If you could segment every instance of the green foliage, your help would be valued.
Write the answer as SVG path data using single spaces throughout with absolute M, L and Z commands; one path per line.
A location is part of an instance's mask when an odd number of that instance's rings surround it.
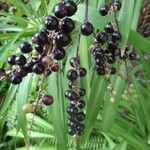
M 21 85 L 17 86 L 12 85 L 8 86 L 2 86 L 5 84 L 0 82 L 1 90 L 8 91 L 0 99 L 0 149 L 7 150 L 11 149 L 24 150 L 30 146 L 30 150 L 54 150 L 72 150 L 76 149 L 89 150 L 145 150 L 149 150 L 150 146 L 146 143 L 150 143 L 150 88 L 149 84 L 150 76 L 150 71 L 149 69 L 150 63 L 144 56 L 149 55 L 150 45 L 149 39 L 146 39 L 136 32 L 137 22 L 140 13 L 140 9 L 142 4 L 142 0 L 122 0 L 122 10 L 118 16 L 119 22 L 119 26 L 122 32 L 123 38 L 121 45 L 124 51 L 126 44 L 131 44 L 138 53 L 140 58 L 134 68 L 130 68 L 130 62 L 127 63 L 128 67 L 129 77 L 133 85 L 129 87 L 127 82 L 124 78 L 126 73 L 125 68 L 125 64 L 116 65 L 119 71 L 118 74 L 108 80 L 107 77 L 98 77 L 95 73 L 93 67 L 93 61 L 89 55 L 88 49 L 92 43 L 93 37 L 81 37 L 79 54 L 81 61 L 81 65 L 87 69 L 88 75 L 79 83 L 87 89 L 87 94 L 84 98 L 87 104 L 85 109 L 86 117 L 85 123 L 86 127 L 84 134 L 77 140 L 68 136 L 67 133 L 66 118 L 67 120 L 66 109 L 68 103 L 65 98 L 63 93 L 67 88 L 67 84 L 66 73 L 69 68 L 68 62 L 70 57 L 75 56 L 77 44 L 77 38 L 76 40 L 80 25 L 83 21 L 85 4 L 79 4 L 78 11 L 74 17 L 72 17 L 76 22 L 76 28 L 72 35 L 73 39 L 71 45 L 67 49 L 67 56 L 65 60 L 63 60 L 62 64 L 66 64 L 62 70 L 58 73 L 55 73 L 45 80 L 46 85 L 43 90 L 43 91 L 53 95 L 55 100 L 53 105 L 49 107 L 45 107 L 43 106 L 35 116 L 32 130 L 28 131 L 33 117 L 32 113 L 26 114 L 22 111 L 22 107 L 25 103 L 29 102 L 35 98 L 34 92 L 40 78 L 31 74 L 26 77 Z M 0 67 L 7 66 L 5 62 L 8 55 L 18 53 L 18 44 L 25 39 L 30 40 L 34 33 L 43 27 L 43 20 L 45 16 L 51 14 L 55 5 L 58 1 L 54 0 L 30 0 L 28 4 L 24 4 L 21 0 L 0 0 L 10 4 L 10 12 L 5 12 L 4 10 L 0 10 L 0 40 L 1 44 L 0 49 Z M 91 0 L 89 3 L 89 19 L 97 29 L 98 27 L 101 31 L 108 20 L 114 21 L 114 16 L 110 15 L 106 17 L 101 17 L 98 13 L 99 6 L 104 3 L 104 0 Z M 116 93 L 114 97 L 107 89 L 107 86 L 111 83 Z M 17 116 L 17 120 L 15 120 L 10 123 L 8 118 L 12 115 Z M 142 73 L 142 77 L 138 77 L 138 73 Z M 22 17 L 25 14 L 28 18 Z M 10 128 L 9 123 L 14 129 Z M 29 138 L 28 140 L 28 132 L 30 133 Z M 15 15 L 11 12 L 15 11 Z

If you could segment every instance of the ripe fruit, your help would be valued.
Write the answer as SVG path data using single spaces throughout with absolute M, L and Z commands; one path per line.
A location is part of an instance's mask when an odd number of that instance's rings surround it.
M 73 129 L 71 128 L 68 128 L 68 131 L 69 135 L 73 135 L 72 136 L 77 132 Z
M 56 17 L 61 19 L 65 17 L 67 14 L 65 5 L 63 3 L 60 3 L 56 4 L 54 12 L 54 14 Z
M 33 66 L 32 71 L 36 74 L 40 74 L 44 73 L 45 69 L 45 67 L 41 64 L 37 63 Z
M 74 88 L 76 84 L 73 82 L 69 82 L 68 85 L 69 88 L 72 89 Z
M 104 29 L 106 32 L 107 33 L 113 33 L 114 32 L 114 28 L 112 24 L 110 23 L 112 22 L 108 22 L 105 26 Z
M 129 52 L 129 58 L 132 62 L 133 61 L 137 59 L 137 54 L 135 52 L 131 52 L 130 54 Z
M 80 96 L 84 96 L 86 94 L 86 90 L 84 88 L 80 88 L 79 90 L 79 94 Z
M 72 67 L 76 67 L 79 63 L 79 60 L 75 57 L 74 57 L 70 59 L 70 64 Z
M 75 115 L 78 114 L 78 110 L 77 107 L 73 106 L 69 106 L 67 109 L 67 113 L 71 115 Z
M 97 50 L 96 50 L 94 54 L 96 59 L 102 59 L 105 55 L 104 51 L 101 49 Z
M 65 57 L 66 53 L 64 49 L 62 48 L 55 48 L 54 51 L 54 58 L 57 60 L 61 60 Z
M 73 90 L 67 90 L 65 93 L 65 97 L 71 101 L 75 101 L 78 100 L 79 97 L 78 96 Z
M 110 56 L 107 57 L 107 62 L 110 64 L 112 64 L 116 61 L 115 58 L 116 57 Z
M 108 49 L 113 51 L 113 50 L 117 49 L 118 43 L 111 40 L 111 41 L 108 42 L 108 48 L 107 46 Z
M 83 121 L 85 118 L 85 114 L 83 112 L 79 112 L 77 116 L 77 117 L 79 121 Z
M 45 94 L 42 98 L 42 103 L 45 105 L 51 105 L 53 102 L 54 101 L 52 96 L 50 95 Z
M 64 47 L 68 45 L 71 41 L 71 39 L 70 35 L 65 33 L 66 32 L 59 32 L 57 36 L 56 37 L 56 41 L 57 47 Z
M 85 68 L 81 67 L 83 68 L 79 68 L 79 76 L 82 77 L 86 76 L 87 72 Z
M 120 41 L 122 37 L 120 32 L 118 31 L 114 31 L 112 35 L 112 39 L 114 42 L 119 41 Z
M 98 42 L 102 45 L 108 40 L 108 36 L 107 33 L 103 32 L 99 32 L 96 37 L 97 42 Z
M 35 44 L 40 45 L 44 45 L 48 43 L 48 38 L 47 33 L 43 30 L 40 31 L 34 35 L 33 39 L 32 37 L 32 42 Z
M 32 51 L 32 49 L 31 44 L 25 41 L 26 42 L 21 43 L 20 48 L 20 50 L 24 53 L 28 53 Z
M 17 56 L 15 59 L 15 63 L 20 66 L 24 66 L 26 63 L 26 57 L 23 55 L 19 55 L 21 56 Z
M 81 100 L 78 102 L 78 106 L 81 110 L 82 109 L 84 108 L 86 104 L 85 105 L 85 101 Z
M 51 75 L 52 73 L 52 71 L 48 68 L 46 69 L 45 70 L 44 75 L 47 76 Z
M 83 23 L 81 27 L 81 33 L 86 36 L 88 36 L 92 34 L 93 32 L 93 25 L 89 22 L 87 21 Z
M 73 16 L 76 12 L 77 10 L 77 6 L 73 1 L 69 0 L 64 3 L 66 8 L 67 16 Z
M 11 83 L 16 85 L 21 83 L 22 82 L 22 78 L 21 77 L 17 75 L 13 75 L 11 78 Z
M 109 10 L 109 6 L 108 5 L 104 5 L 100 7 L 99 11 L 100 15 L 105 16 L 108 14 Z
M 7 58 L 7 62 L 11 65 L 15 65 L 16 64 L 15 60 L 16 56 L 14 55 L 12 55 Z
M 29 73 L 27 72 L 25 67 L 21 67 L 17 69 L 16 74 L 21 77 L 24 77 Z
M 65 18 L 61 27 L 62 29 L 65 33 L 69 33 L 72 32 L 75 27 L 74 21 L 70 18 Z
M 44 49 L 43 51 L 43 46 L 41 45 L 35 44 L 35 50 L 39 53 L 43 53 Z
M 67 73 L 67 78 L 71 81 L 75 81 L 77 79 L 78 75 L 76 70 L 72 69 L 70 69 Z
M 57 28 L 59 24 L 59 22 L 57 18 L 51 15 L 49 17 L 48 15 L 45 19 L 45 27 L 49 30 L 53 30 Z

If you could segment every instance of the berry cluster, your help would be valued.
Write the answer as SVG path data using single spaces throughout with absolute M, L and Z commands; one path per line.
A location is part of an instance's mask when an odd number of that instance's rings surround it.
M 70 69 L 67 73 L 67 78 L 69 81 L 68 87 L 71 88 L 65 92 L 65 97 L 70 101 L 70 105 L 67 109 L 67 112 L 69 116 L 69 118 L 67 122 L 68 127 L 69 125 L 68 131 L 70 135 L 74 135 L 78 136 L 82 135 L 85 127 L 83 123 L 80 123 L 85 119 L 85 115 L 84 112 L 80 111 L 79 110 L 79 109 L 83 109 L 85 107 L 85 103 L 84 100 L 80 99 L 86 94 L 86 90 L 83 88 L 78 88 L 78 84 L 77 81 L 79 77 L 84 77 L 87 73 L 86 69 L 82 67 L 79 67 L 79 59 L 76 58 L 78 57 L 74 57 L 70 59 L 70 64 L 73 68 L 74 69 Z
M 54 14 L 55 16 L 50 15 L 45 18 L 45 29 L 40 30 L 40 31 L 33 36 L 31 45 L 29 42 L 25 41 L 20 45 L 20 49 L 23 54 L 24 52 L 24 55 L 22 54 L 18 56 L 14 55 L 9 56 L 7 60 L 9 64 L 14 66 L 15 65 L 11 71 L 6 71 L 3 69 L 0 70 L 0 73 L 2 77 L 2 75 L 10 78 L 12 83 L 15 84 L 19 84 L 21 83 L 23 78 L 29 73 L 42 74 L 45 76 L 49 76 L 52 72 L 56 72 L 59 71 L 60 67 L 57 61 L 61 60 L 65 57 L 66 53 L 64 47 L 65 47 L 71 42 L 71 38 L 70 34 L 75 27 L 75 25 L 74 21 L 70 18 L 69 17 L 75 14 L 77 10 L 77 5 L 72 1 L 69 0 L 56 4 Z M 36 56 L 32 56 L 34 51 L 36 51 Z M 28 59 L 26 55 L 29 53 L 32 53 L 28 57 Z
M 119 44 L 121 40 L 122 36 L 116 24 L 116 27 L 113 23 L 109 22 L 105 25 L 104 30 L 104 31 L 99 32 L 95 35 L 95 39 L 94 44 L 90 47 L 90 51 L 93 56 L 95 60 L 95 68 L 98 75 L 104 75 L 108 73 L 113 74 L 115 74 L 117 70 L 116 69 L 115 67 L 112 67 L 112 63 L 113 65 L 116 61 L 118 59 L 124 60 L 127 59 L 128 55 L 126 51 L 125 52 L 123 56 L 121 54 L 121 49 L 119 48 Z M 115 13 L 121 9 L 121 2 L 117 0 L 116 0 L 108 5 L 106 5 L 106 4 L 101 7 L 99 11 L 100 15 L 104 16 L 108 14 L 111 9 L 114 13 Z M 130 60 L 136 60 L 137 55 L 136 54 L 135 52 L 131 52 L 129 55 Z

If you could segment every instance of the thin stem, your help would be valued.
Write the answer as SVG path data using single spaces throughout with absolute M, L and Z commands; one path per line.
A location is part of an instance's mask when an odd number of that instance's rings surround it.
M 30 126 L 29 131 L 29 138 L 30 140 L 30 136 L 33 125 L 35 114 L 37 110 L 38 106 L 40 102 L 41 93 L 44 83 L 44 76 L 43 74 L 41 81 L 40 88 L 39 86 L 38 94 L 36 100 L 37 98 L 37 101 L 34 107 L 33 114 L 33 115 Z
M 85 11 L 84 22 L 88 20 L 88 0 L 85 0 Z

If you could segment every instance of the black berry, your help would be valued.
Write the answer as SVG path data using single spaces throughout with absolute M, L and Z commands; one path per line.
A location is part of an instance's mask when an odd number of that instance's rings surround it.
M 57 60 L 61 60 L 65 57 L 66 53 L 64 49 L 62 48 L 55 48 L 54 51 L 54 58 Z
M 14 75 L 11 77 L 11 83 L 16 85 L 21 83 L 22 82 L 22 78 L 20 76 Z
M 16 64 L 20 66 L 24 66 L 26 63 L 26 57 L 23 55 L 19 55 L 21 56 L 17 56 L 15 59 Z
M 32 51 L 32 49 L 31 44 L 27 42 L 23 42 L 22 44 L 21 42 L 20 49 L 23 53 L 28 53 Z
M 69 0 L 65 2 L 66 12 L 67 12 L 67 16 L 71 16 L 75 14 L 77 10 L 77 6 L 73 1 Z
M 67 90 L 65 93 L 65 97 L 71 101 L 75 101 L 78 100 L 79 97 L 78 96 L 73 90 Z
M 75 27 L 74 21 L 70 18 L 65 18 L 61 27 L 62 29 L 65 33 L 69 33 L 72 32 Z
M 130 54 L 129 52 L 129 58 L 132 62 L 133 61 L 137 59 L 137 54 L 135 52 L 131 52 Z
M 56 38 L 56 41 L 57 47 L 64 47 L 68 45 L 71 41 L 71 39 L 70 35 L 65 33 L 66 32 L 59 32 L 59 33 Z
M 47 16 L 45 19 L 45 27 L 49 30 L 53 30 L 57 28 L 59 24 L 59 22 L 57 18 L 51 15 L 52 16 Z
M 76 70 L 72 69 L 70 69 L 67 73 L 67 78 L 71 81 L 75 81 L 77 79 L 78 75 Z
M 97 34 L 96 38 L 97 42 L 98 42 L 102 45 L 108 40 L 108 36 L 107 33 L 103 32 L 101 32 Z
M 61 19 L 65 17 L 67 14 L 66 8 L 64 4 L 63 3 L 59 3 L 57 4 L 56 4 L 55 8 L 54 13 L 56 17 Z
M 112 38 L 112 40 L 115 41 L 113 42 L 120 41 L 122 37 L 120 32 L 119 31 L 115 31 L 114 33 L 113 31 Z
M 37 63 L 33 66 L 32 71 L 37 74 L 41 74 L 44 73 L 45 69 L 46 68 L 42 65 L 38 63 Z
M 12 65 L 15 65 L 17 63 L 15 62 L 16 56 L 14 55 L 12 55 L 7 58 L 7 62 Z
M 113 33 L 114 32 L 114 28 L 112 24 L 110 23 L 112 22 L 110 22 L 106 24 L 104 30 L 105 28 L 106 33 Z
M 82 77 L 86 76 L 87 72 L 85 68 L 81 67 L 83 68 L 79 68 L 79 76 Z
M 87 21 L 83 23 L 81 27 L 81 33 L 86 36 L 88 36 L 92 34 L 93 32 L 93 25 L 89 22 Z
M 99 11 L 100 15 L 105 16 L 108 14 L 109 10 L 109 6 L 108 5 L 104 5 L 100 7 Z

